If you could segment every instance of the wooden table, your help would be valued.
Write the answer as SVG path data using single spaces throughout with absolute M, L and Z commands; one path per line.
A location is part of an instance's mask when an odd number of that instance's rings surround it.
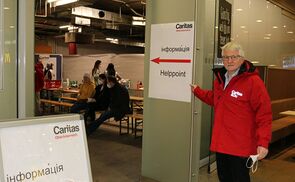
M 295 116 L 295 110 L 289 110 L 287 111 L 282 112 L 278 113 L 281 115 L 288 116 Z
M 66 93 L 78 94 L 79 93 L 79 89 L 64 89 L 62 90 L 65 94 Z
M 132 111 L 134 108 L 133 106 L 135 105 L 136 106 L 141 110 L 143 110 L 143 104 L 144 98 L 143 97 L 131 96 L 130 97 L 130 102 Z
M 131 102 L 132 101 L 139 102 L 143 102 L 144 98 L 143 97 L 131 96 L 130 97 Z
M 75 101 L 79 100 L 77 98 L 73 97 L 62 96 L 61 99 L 64 100 Z

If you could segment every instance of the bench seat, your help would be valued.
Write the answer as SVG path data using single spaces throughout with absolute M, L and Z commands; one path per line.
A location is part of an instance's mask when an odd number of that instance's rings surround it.
M 295 133 L 295 116 L 287 116 L 273 121 L 272 124 L 272 138 L 271 143 L 275 142 L 282 138 L 284 138 L 294 133 Z
M 67 107 L 68 109 L 73 106 L 73 103 L 64 102 L 60 101 L 49 100 L 45 99 L 40 99 L 41 104 L 41 108 L 42 106 L 44 112 L 45 108 L 45 104 L 48 104 L 52 106 L 58 106 L 63 107 Z M 51 112 L 55 111 L 54 110 L 54 108 L 55 107 L 51 108 Z

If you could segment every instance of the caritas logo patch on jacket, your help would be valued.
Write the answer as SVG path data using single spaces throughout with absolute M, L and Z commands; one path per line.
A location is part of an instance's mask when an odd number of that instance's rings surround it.
M 238 98 L 239 96 L 243 96 L 243 94 L 238 91 L 232 90 L 231 93 L 231 97 Z

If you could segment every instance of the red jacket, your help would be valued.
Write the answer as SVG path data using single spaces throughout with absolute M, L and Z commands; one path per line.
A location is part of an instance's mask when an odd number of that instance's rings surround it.
M 44 80 L 43 65 L 42 63 L 38 61 L 35 65 L 35 92 L 38 92 L 43 88 L 44 84 Z
M 224 86 L 226 69 L 223 67 L 214 70 L 216 77 L 213 91 L 209 90 L 203 90 L 198 87 L 195 88 L 194 93 L 199 99 L 210 105 L 214 106 L 214 123 L 213 127 L 211 145 L 210 149 L 213 151 L 238 156 L 247 157 L 251 155 L 257 154 L 257 146 L 262 146 L 268 149 L 268 145 L 271 139 L 271 128 L 272 116 L 270 99 L 263 82 L 260 78 L 256 69 L 250 62 L 245 61 L 242 65 L 237 76 L 233 77 L 225 89 Z

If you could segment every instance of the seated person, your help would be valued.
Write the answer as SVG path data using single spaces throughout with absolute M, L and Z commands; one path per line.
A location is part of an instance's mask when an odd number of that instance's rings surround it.
M 95 119 L 95 111 L 100 110 L 105 110 L 108 108 L 110 101 L 110 92 L 108 87 L 107 89 L 107 80 L 105 74 L 100 74 L 98 77 L 97 82 L 98 84 L 95 89 L 95 95 L 92 97 L 90 99 L 89 97 L 87 102 L 88 104 L 84 117 L 84 118 L 86 121 L 88 116 L 90 117 L 90 121 L 94 121 Z
M 129 99 L 130 101 L 128 90 L 123 86 L 118 83 L 116 77 L 114 76 L 108 76 L 107 79 L 107 86 L 110 90 L 110 103 L 109 107 L 105 112 L 101 114 L 99 118 L 89 125 L 86 130 L 88 135 L 95 131 L 104 121 L 112 117 L 117 121 L 121 119 L 125 116 L 125 114 L 131 113 L 131 110 L 129 104 Z
M 78 99 L 76 103 L 70 108 L 70 112 L 75 113 L 77 113 L 82 110 L 87 108 L 87 102 L 88 98 L 95 94 L 95 87 L 93 83 L 92 83 L 90 78 L 90 74 L 86 73 L 85 73 L 83 77 L 83 82 L 79 89 L 79 94 L 77 98 Z

